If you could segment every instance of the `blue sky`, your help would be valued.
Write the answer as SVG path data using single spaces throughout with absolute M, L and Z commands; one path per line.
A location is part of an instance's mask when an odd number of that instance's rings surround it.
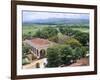
M 48 12 L 41 12 L 27 11 L 23 11 L 22 15 L 23 17 L 23 22 L 28 22 L 34 20 L 43 19 L 56 18 L 67 18 L 80 19 L 89 19 L 89 14 L 86 14 L 82 13 L 84 14 L 80 13 L 66 13 L 68 12 L 64 13 L 60 13 Z

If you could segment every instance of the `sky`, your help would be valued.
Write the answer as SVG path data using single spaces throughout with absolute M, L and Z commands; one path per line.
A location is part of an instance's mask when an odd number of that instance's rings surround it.
M 23 18 L 23 22 L 28 22 L 34 20 L 43 19 L 56 18 L 67 18 L 80 19 L 89 19 L 89 14 L 83 13 L 66 13 L 68 12 L 64 13 L 50 12 L 38 12 L 34 11 L 36 12 L 32 11 L 23 11 L 22 14 Z

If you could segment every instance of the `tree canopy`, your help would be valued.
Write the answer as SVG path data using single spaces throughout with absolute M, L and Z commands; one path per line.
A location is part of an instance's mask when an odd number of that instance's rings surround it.
M 35 37 L 45 38 L 46 39 L 57 35 L 58 33 L 58 32 L 56 28 L 49 27 L 45 27 L 41 30 L 38 30 L 35 35 Z
M 84 46 L 88 45 L 89 41 L 89 33 L 80 32 L 80 33 L 75 34 L 74 38 L 78 40 L 79 40 L 80 43 Z
M 47 67 L 55 67 L 53 66 L 57 67 L 63 64 L 69 64 L 72 57 L 72 48 L 70 46 L 64 45 L 60 45 L 58 46 L 52 47 L 47 49 L 47 60 L 48 62 Z
M 86 55 L 86 51 L 85 47 L 77 47 L 73 48 L 69 45 L 57 45 L 59 46 L 55 46 L 47 49 L 47 60 L 48 62 L 47 67 L 58 67 L 62 65 L 67 65 L 71 64 L 72 59 L 74 61 L 76 61 L 78 59 L 79 59 Z
M 60 64 L 60 58 L 58 53 L 58 49 L 56 48 L 48 48 L 47 51 L 47 60 L 48 62 L 47 67 L 58 67 Z
M 81 47 L 81 44 L 77 39 L 73 38 L 69 37 L 71 38 L 66 39 L 65 44 L 70 45 L 72 48 Z

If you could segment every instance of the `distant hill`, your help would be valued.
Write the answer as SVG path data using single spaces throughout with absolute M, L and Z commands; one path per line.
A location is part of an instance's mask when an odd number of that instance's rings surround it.
M 87 19 L 79 19 L 65 18 L 51 18 L 47 19 L 39 19 L 26 22 L 23 22 L 23 24 L 89 24 L 89 20 Z

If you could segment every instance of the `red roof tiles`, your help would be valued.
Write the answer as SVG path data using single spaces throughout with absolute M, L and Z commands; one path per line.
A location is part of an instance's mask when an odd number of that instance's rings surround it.
M 49 41 L 47 39 L 35 38 L 31 40 L 32 43 L 36 45 L 43 46 L 49 44 Z

